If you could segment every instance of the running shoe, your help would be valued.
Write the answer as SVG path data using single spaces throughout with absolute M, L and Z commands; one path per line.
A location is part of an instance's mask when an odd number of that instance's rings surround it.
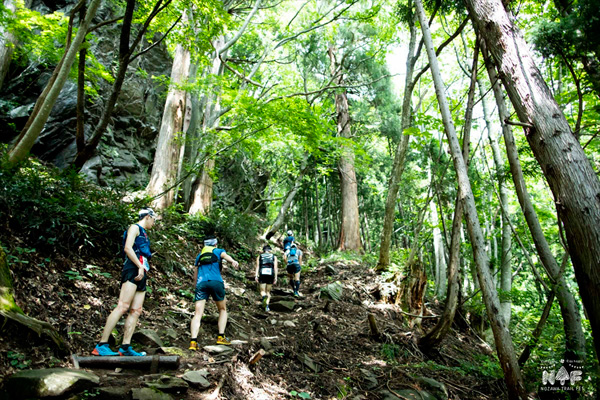
M 223 335 L 219 335 L 217 339 L 217 344 L 224 345 L 231 345 L 231 343 L 228 338 Z
M 119 355 L 122 356 L 146 356 L 146 352 L 136 352 L 130 345 L 127 349 L 123 349 L 121 346 L 119 349 Z
M 108 344 L 108 343 L 101 345 L 97 344 L 92 352 L 93 356 L 117 356 L 120 354 L 117 352 L 115 352 L 111 350 Z
M 189 350 L 195 351 L 199 350 L 199 346 L 197 342 L 195 341 L 191 341 L 190 343 Z
M 268 312 L 270 311 L 269 305 L 266 305 L 265 307 L 265 311 Z

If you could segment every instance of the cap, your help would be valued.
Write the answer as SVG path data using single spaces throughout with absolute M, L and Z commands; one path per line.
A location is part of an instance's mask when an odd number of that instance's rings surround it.
M 290 230 L 288 230 L 287 233 L 288 236 L 292 236 L 293 234 L 294 233 Z
M 143 219 L 145 216 L 149 215 L 156 219 L 157 216 L 155 212 L 150 208 L 143 208 L 138 212 L 139 218 L 139 219 Z
M 213 235 L 207 235 L 204 239 L 204 245 L 207 246 L 216 246 L 217 244 L 217 238 Z

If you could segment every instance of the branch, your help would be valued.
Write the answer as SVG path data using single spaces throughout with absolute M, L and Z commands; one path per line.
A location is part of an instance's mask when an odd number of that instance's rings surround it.
M 508 125 L 524 127 L 531 129 L 535 128 L 534 127 L 531 123 L 527 123 L 518 121 L 514 121 L 506 119 L 503 121 Z
M 179 22 L 182 18 L 183 15 L 180 15 L 177 19 L 172 25 L 160 39 L 154 43 L 131 57 L 130 61 L 132 61 L 139 56 L 149 51 L 156 46 L 160 44 Z
M 104 26 L 111 24 L 120 20 L 124 18 L 124 15 L 121 15 L 121 16 L 114 18 L 110 20 L 105 21 L 94 26 L 89 28 L 88 31 L 88 33 L 90 33 Z
M 219 57 L 224 66 L 230 71 L 234 73 L 237 77 L 255 86 L 265 89 L 265 86 L 264 86 L 257 82 L 247 77 L 236 70 L 228 64 L 227 63 L 219 54 Z
M 231 40 L 226 43 L 218 52 L 217 55 L 219 56 L 228 50 L 232 46 L 233 46 L 242 35 L 259 8 L 262 0 L 256 0 L 255 6 L 247 17 L 244 23 L 237 33 L 233 36 Z
M 323 92 L 328 90 L 339 89 L 346 89 L 357 88 L 371 85 L 383 79 L 398 75 L 400 74 L 387 74 L 389 75 L 384 75 L 377 79 L 370 82 L 354 85 L 337 85 L 327 86 L 323 88 L 312 91 L 306 92 L 301 92 L 293 93 L 268 99 L 264 104 L 268 104 L 272 101 L 288 98 L 300 96 L 307 96 L 315 94 L 319 94 Z
M 151 22 L 154 18 L 157 15 L 163 10 L 170 4 L 172 0 L 167 0 L 163 6 L 161 7 L 162 0 L 159 0 L 150 14 L 144 22 L 144 23 L 138 34 L 131 45 L 125 57 L 131 57 L 135 48 L 139 43 L 145 34 Z
M 462 31 L 467 24 L 470 18 L 465 18 L 459 26 L 452 36 L 451 36 L 438 47 L 436 51 L 436 55 L 439 55 L 443 49 L 445 47 L 453 41 Z M 428 63 L 415 77 L 412 84 L 415 85 L 423 74 L 429 69 L 430 64 Z

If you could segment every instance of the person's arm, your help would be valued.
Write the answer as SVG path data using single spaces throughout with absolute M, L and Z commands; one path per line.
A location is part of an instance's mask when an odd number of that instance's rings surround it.
M 231 263 L 234 268 L 237 268 L 239 265 L 239 263 L 233 259 L 233 258 L 226 253 L 225 252 L 221 254 L 222 258 Z
M 127 256 L 138 268 L 138 275 L 134 279 L 135 281 L 139 281 L 143 279 L 145 271 L 143 265 L 139 260 L 133 248 L 134 241 L 140 233 L 138 225 L 134 224 L 128 229 L 127 236 L 124 251 Z
M 276 256 L 274 256 L 274 280 L 273 284 L 275 284 L 277 283 L 278 265 L 278 260 Z
M 197 280 L 198 274 L 198 267 L 195 265 L 193 266 L 194 270 L 194 275 L 193 284 L 195 288 Z
M 256 260 L 256 264 L 255 277 L 255 281 L 258 282 L 259 270 L 259 264 L 260 256 L 258 256 Z
M 302 254 L 302 251 L 299 255 L 298 260 L 299 260 L 299 264 L 302 265 L 303 252 Z

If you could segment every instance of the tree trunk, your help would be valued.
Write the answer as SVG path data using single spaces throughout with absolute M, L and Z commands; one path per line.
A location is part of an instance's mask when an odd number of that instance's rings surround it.
M 502 228 L 500 270 L 500 289 L 507 294 L 501 298 L 501 314 L 505 320 L 505 324 L 509 326 L 511 314 L 511 300 L 509 294 L 512 287 L 512 273 L 511 260 L 512 262 L 511 243 L 512 233 L 506 212 L 501 214 Z M 482 82 L 478 79 L 479 92 L 482 98 L 482 105 L 488 136 L 492 149 L 499 189 L 501 207 L 508 211 L 508 191 L 505 182 L 505 164 L 502 158 L 498 142 L 497 135 L 492 125 L 487 103 L 485 96 L 485 91 Z
M 504 373 L 510 399 L 527 399 L 528 397 L 524 387 L 511 338 L 502 318 L 497 317 L 500 305 L 497 292 L 492 283 L 492 278 L 488 268 L 489 260 L 484 248 L 484 241 L 470 184 L 465 163 L 454 127 L 446 98 L 438 64 L 425 14 L 421 0 L 415 0 L 420 23 L 430 64 L 438 101 L 458 179 L 460 196 L 463 203 L 467 224 L 483 298 L 494 335 L 499 361 Z
M 518 360 L 519 366 L 521 367 L 525 364 L 528 359 L 530 355 L 532 350 L 537 344 L 550 313 L 551 308 L 555 298 L 555 292 L 550 292 L 546 303 L 539 321 L 531 335 L 531 338 L 523 350 Z
M 16 39 L 13 33 L 3 29 L 5 28 L 0 27 L 0 89 L 2 88 L 5 77 L 6 78 L 12 58 L 13 51 L 16 44 Z M 4 7 L 7 12 L 14 14 L 16 10 L 16 6 L 14 0 L 4 0 Z
M 429 352 L 438 347 L 451 328 L 458 305 L 459 292 L 460 290 L 459 283 L 460 249 L 462 241 L 462 230 L 463 206 L 461 202 L 460 193 L 457 193 L 452 226 L 450 249 L 450 258 L 448 270 L 448 283 L 445 307 L 440 319 L 434 328 L 419 340 L 419 347 L 425 352 Z M 477 77 L 478 59 L 478 54 L 479 48 L 476 43 L 473 55 L 473 61 L 471 71 L 471 78 L 466 107 L 464 123 L 464 131 L 462 147 L 462 156 L 466 166 L 468 166 L 470 161 L 470 134 L 472 126 L 472 115 L 474 103 L 475 82 Z
M 468 0 L 467 4 L 477 29 L 485 40 L 491 56 L 501 72 L 500 76 L 521 121 L 527 124 L 525 135 L 553 193 L 560 219 L 564 224 L 569 250 L 583 303 L 588 313 L 594 338 L 596 353 L 600 355 L 600 295 L 600 275 L 597 270 L 600 257 L 600 182 L 582 148 L 576 139 L 535 64 L 528 46 L 517 27 L 513 25 L 499 0 Z
M 360 219 L 358 205 L 358 191 L 354 165 L 354 151 L 351 145 L 351 132 L 347 98 L 345 90 L 335 93 L 335 100 L 337 116 L 337 133 L 339 137 L 347 138 L 348 142 L 343 146 L 342 153 L 338 162 L 338 170 L 340 178 L 341 194 L 342 208 L 341 206 L 342 218 L 338 242 L 338 250 L 344 251 L 347 250 L 363 253 L 363 247 L 360 234 Z M 333 47 L 329 47 L 329 52 L 332 74 L 337 85 L 343 85 L 342 73 L 339 69 L 343 67 L 337 63 Z
M 146 192 L 150 196 L 154 197 L 160 194 L 168 187 L 173 186 L 177 178 L 180 153 L 184 141 L 183 124 L 186 111 L 186 92 L 177 87 L 188 80 L 190 69 L 190 52 L 178 43 L 175 52 L 171 75 L 171 86 L 168 93 L 161 123 L 153 166 Z M 162 210 L 172 205 L 174 198 L 174 190 L 172 189 L 152 202 L 156 209 Z M 184 25 L 188 21 L 184 13 Z
M 285 219 L 287 212 L 293 201 L 302 183 L 302 179 L 304 174 L 304 168 L 303 168 L 300 175 L 294 182 L 294 186 L 288 193 L 286 197 L 279 210 L 278 214 L 276 218 L 269 228 L 265 235 L 265 239 L 268 240 L 281 228 Z
M 438 283 L 435 289 L 436 295 L 438 299 L 443 299 L 446 293 L 446 278 L 447 268 L 445 256 L 445 251 L 442 238 L 441 231 L 439 227 L 439 221 L 436 203 L 432 201 L 430 204 L 430 209 L 431 223 L 433 227 L 433 236 L 434 260 L 436 275 L 435 281 Z
M 13 165 L 26 158 L 33 145 L 41 132 L 65 83 L 80 46 L 85 38 L 87 31 L 96 12 L 102 0 L 92 0 L 88 8 L 85 19 L 81 23 L 76 35 L 66 53 L 63 61 L 55 80 L 49 82 L 50 87 L 44 100 L 24 135 L 15 144 L 9 153 L 8 162 Z
M 482 48 L 490 81 L 495 83 L 493 90 L 500 118 L 507 156 L 517 196 L 535 246 L 542 264 L 553 283 L 554 290 L 561 309 L 565 333 L 566 349 L 564 358 L 572 360 L 583 360 L 585 356 L 585 338 L 582 330 L 581 319 L 574 297 L 568 288 L 564 275 L 560 273 L 561 269 L 551 251 L 542 229 L 527 189 L 519 159 L 517 147 L 510 126 L 504 122 L 510 115 L 507 108 L 497 75 L 496 70 L 489 59 L 486 48 Z
M 386 200 L 385 210 L 377 270 L 382 271 L 390 265 L 390 252 L 393 229 L 393 225 L 396 214 L 396 206 L 401 178 L 403 173 L 410 140 L 410 134 L 404 132 L 411 124 L 412 109 L 411 102 L 412 93 L 414 86 L 412 79 L 416 61 L 415 52 L 417 32 L 415 15 L 410 26 L 410 36 L 409 45 L 406 63 L 406 70 L 401 118 L 401 129 L 402 135 L 397 146 L 389 182 Z

